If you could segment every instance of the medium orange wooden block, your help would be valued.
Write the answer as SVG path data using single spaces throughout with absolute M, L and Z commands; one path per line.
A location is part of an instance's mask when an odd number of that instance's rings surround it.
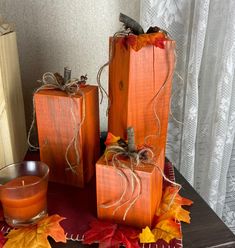
M 111 43 L 113 47 L 113 58 L 109 67 L 109 93 L 111 104 L 108 119 L 108 131 L 120 137 L 126 137 L 126 128 L 131 125 L 135 131 L 135 137 L 137 145 L 143 145 L 146 136 L 158 134 L 155 140 L 155 145 L 160 149 L 165 147 L 167 131 L 169 107 L 171 91 L 171 86 L 174 67 L 174 58 L 175 42 L 170 40 L 165 42 L 165 48 L 163 49 L 149 45 L 142 48 L 137 52 L 130 47 L 125 47 L 121 41 L 122 38 L 117 38 Z M 154 101 L 155 103 L 155 109 L 157 116 L 154 113 Z M 156 94 L 160 91 L 159 95 L 155 98 Z M 158 117 L 160 126 L 157 120 Z
M 79 134 L 79 141 L 77 146 L 80 156 L 80 164 L 75 168 L 76 173 L 72 172 L 66 162 L 65 157 L 66 149 L 74 136 L 74 128 L 80 123 L 82 116 L 83 97 L 79 94 L 72 97 L 69 97 L 66 93 L 59 90 L 44 90 L 40 91 L 34 95 L 40 150 L 40 159 L 50 166 L 50 180 L 53 181 L 76 186 L 83 187 L 85 183 L 89 181 L 93 175 L 95 170 L 95 163 L 99 157 L 100 147 L 99 117 L 98 88 L 95 86 L 86 85 L 88 86 L 81 88 L 85 96 L 85 120 L 81 127 Z M 68 157 L 72 165 L 76 164 L 75 148 L 73 146 L 68 153 Z M 74 113 L 75 121 L 73 115 Z
M 135 167 L 135 172 L 141 180 L 141 195 L 128 212 L 125 221 L 123 217 L 130 202 L 122 206 L 113 214 L 116 207 L 128 200 L 131 195 L 131 175 L 129 169 L 122 169 L 128 179 L 128 187 L 126 195 L 118 205 L 108 208 L 101 207 L 102 204 L 109 204 L 118 200 L 122 195 L 125 183 L 123 178 L 118 174 L 116 169 L 110 163 L 107 165 L 103 155 L 96 163 L 96 179 L 97 201 L 97 208 L 98 218 L 107 220 L 111 220 L 116 222 L 133 226 L 142 227 L 151 226 L 157 208 L 160 202 L 162 194 L 162 176 L 159 170 L 152 165 L 146 164 L 141 164 Z M 161 169 L 164 163 L 163 150 L 162 151 L 158 158 L 157 163 Z M 134 195 L 135 196 L 137 189 L 136 187 Z M 125 164 L 127 164 L 126 160 Z

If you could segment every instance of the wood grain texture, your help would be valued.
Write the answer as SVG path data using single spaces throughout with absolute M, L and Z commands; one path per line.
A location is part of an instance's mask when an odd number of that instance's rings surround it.
M 22 160 L 28 148 L 27 145 L 25 118 L 24 106 L 22 90 L 22 86 L 18 53 L 16 35 L 15 31 L 7 34 L 0 36 L 0 167 L 4 166 L 11 163 L 17 162 Z
M 79 133 L 79 141 L 77 146 L 81 159 L 80 163 L 76 168 L 76 174 L 70 170 L 66 170 L 68 166 L 65 159 L 65 155 L 66 149 L 74 135 L 74 127 L 80 123 L 82 116 L 82 97 L 78 94 L 71 98 L 64 92 L 56 90 L 44 90 L 36 93 L 34 97 L 35 101 L 36 115 L 40 148 L 40 159 L 50 166 L 50 180 L 53 181 L 76 186 L 82 187 L 90 180 L 94 173 L 95 169 L 95 163 L 99 157 L 100 148 L 99 143 L 99 117 L 98 88 L 95 86 L 87 86 L 81 89 L 85 96 L 85 120 Z M 73 165 L 76 163 L 75 149 L 72 147 L 68 155 L 69 159 Z M 72 115 L 72 111 L 76 119 L 76 124 L 72 116 Z
M 127 207 L 130 203 L 123 205 L 113 216 L 114 207 L 108 208 L 104 208 L 98 207 L 102 204 L 106 204 L 109 203 L 114 202 L 119 199 L 123 192 L 124 186 L 124 181 L 122 177 L 118 175 L 116 170 L 111 164 L 107 165 L 104 157 L 101 157 L 96 164 L 96 181 L 97 203 L 97 208 L 98 218 L 103 219 L 113 220 L 118 223 L 123 223 L 139 227 L 151 226 L 155 212 L 160 202 L 162 194 L 162 176 L 158 169 L 152 165 L 144 164 L 135 167 L 135 172 L 141 180 L 141 188 L 142 188 L 140 196 L 128 213 L 125 222 L 123 219 L 124 214 Z M 122 169 L 128 179 L 128 187 L 127 192 L 125 196 L 122 201 L 122 203 L 128 200 L 131 196 L 131 175 L 129 169 Z M 161 168 L 164 162 L 163 151 L 158 157 L 158 164 Z M 133 196 L 137 196 L 137 187 L 134 192 Z M 127 161 L 123 162 L 128 165 Z
M 108 119 L 108 130 L 115 135 L 126 138 L 126 128 L 131 125 L 135 131 L 136 145 L 142 145 L 145 141 L 145 137 L 152 135 L 157 135 L 154 140 L 154 144 L 160 149 L 165 147 L 167 131 L 169 107 L 171 89 L 171 85 L 174 67 L 174 57 L 175 41 L 165 41 L 165 49 L 161 49 L 154 46 L 148 46 L 144 47 L 137 52 L 129 47 L 125 48 L 117 37 L 112 44 L 114 47 L 114 56 L 110 64 L 109 71 L 109 94 L 111 101 L 111 106 Z M 154 107 L 160 122 L 160 127 L 154 113 Z M 159 95 L 155 97 L 158 91 Z

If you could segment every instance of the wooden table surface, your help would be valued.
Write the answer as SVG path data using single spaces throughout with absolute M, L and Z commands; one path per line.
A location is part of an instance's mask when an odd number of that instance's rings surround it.
M 175 173 L 176 181 L 182 185 L 181 195 L 190 199 L 194 201 L 194 204 L 190 207 L 191 217 L 191 224 L 182 224 L 183 238 L 183 248 L 202 248 L 217 247 L 224 248 L 228 247 L 235 248 L 235 236 L 230 230 L 211 209 L 207 204 L 182 176 L 175 168 Z M 65 244 L 60 243 L 56 243 L 50 240 L 52 247 L 57 248 L 67 248 L 98 247 L 97 245 L 85 246 L 78 242 L 73 241 L 69 241 Z

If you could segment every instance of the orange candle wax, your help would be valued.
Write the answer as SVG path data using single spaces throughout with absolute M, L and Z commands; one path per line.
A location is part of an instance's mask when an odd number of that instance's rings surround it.
M 41 212 L 46 209 L 46 201 L 47 183 L 38 176 L 22 176 L 14 179 L 8 182 L 2 186 L 1 193 L 1 200 L 5 217 L 8 218 L 22 220 L 28 220 L 36 216 Z

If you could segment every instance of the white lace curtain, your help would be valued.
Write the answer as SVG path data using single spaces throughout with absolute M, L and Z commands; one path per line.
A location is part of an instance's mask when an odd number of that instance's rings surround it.
M 173 117 L 170 121 L 168 133 L 167 154 L 169 158 L 186 178 L 233 231 L 235 231 L 235 144 L 234 140 L 235 128 L 235 0 L 224 1 L 216 0 L 141 0 L 141 8 L 140 21 L 145 30 L 150 26 L 158 26 L 168 31 L 177 44 L 177 61 L 172 96 L 172 108 Z M 183 123 L 181 125 L 177 120 Z

